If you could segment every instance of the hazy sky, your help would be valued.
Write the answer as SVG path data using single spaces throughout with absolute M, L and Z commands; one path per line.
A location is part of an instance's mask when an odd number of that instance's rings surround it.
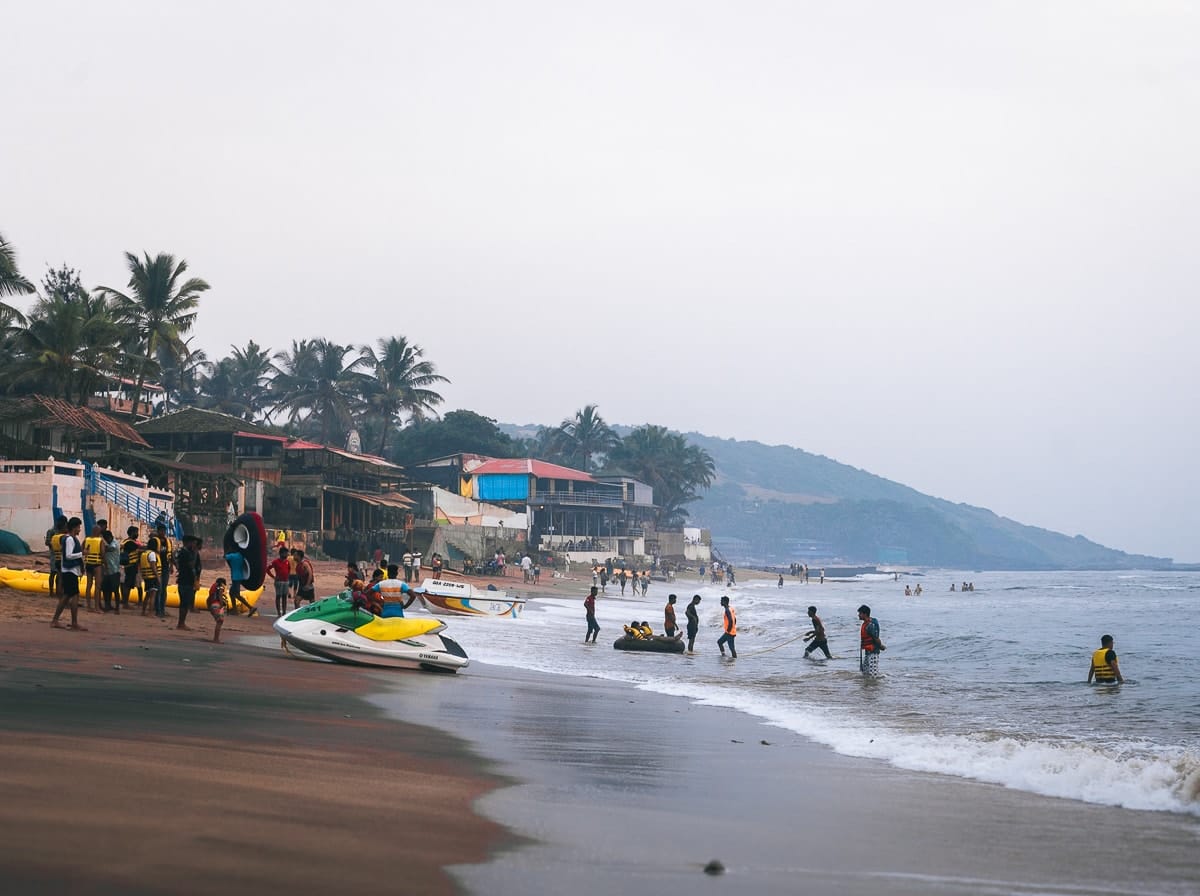
M 193 342 L 216 358 L 251 338 L 278 351 L 303 336 L 358 343 L 405 334 L 451 379 L 443 411 L 466 407 L 505 422 L 555 424 L 590 402 L 612 423 L 642 423 L 802 447 L 944 497 L 1127 550 L 1200 561 L 1200 474 L 1196 473 L 1200 230 L 1200 7 L 1184 2 L 779 2 L 311 3 L 9 2 L 3 6 L 0 226 L 31 280 L 63 261 L 81 270 L 86 285 L 125 286 L 124 251 L 174 252 L 210 283 Z

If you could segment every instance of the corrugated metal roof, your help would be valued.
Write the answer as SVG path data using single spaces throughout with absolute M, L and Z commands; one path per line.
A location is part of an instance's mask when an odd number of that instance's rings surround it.
M 533 475 L 542 479 L 559 479 L 592 482 L 593 478 L 590 474 L 577 470 L 542 461 L 525 458 L 510 458 L 508 459 L 490 459 L 470 470 L 470 475 L 504 474 L 511 475 Z
M 149 443 L 130 425 L 91 408 L 76 406 L 57 398 L 41 395 L 33 395 L 10 399 L 0 400 L 0 419 L 21 420 L 40 427 L 53 428 L 59 427 L 76 432 L 101 433 L 132 444 L 149 447 Z

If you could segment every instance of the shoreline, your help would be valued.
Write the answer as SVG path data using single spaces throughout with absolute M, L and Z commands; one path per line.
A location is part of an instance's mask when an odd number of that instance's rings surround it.
M 434 680 L 418 689 L 396 686 L 374 700 L 390 712 L 450 731 L 518 783 L 489 792 L 476 803 L 482 813 L 532 842 L 519 850 L 500 851 L 489 862 L 456 866 L 453 873 L 469 892 L 501 896 L 533 892 L 690 894 L 712 881 L 701 869 L 712 858 L 726 865 L 728 884 L 744 892 L 769 894 L 871 892 L 894 894 L 962 893 L 1169 894 L 1200 892 L 1200 871 L 1191 858 L 1200 843 L 1200 824 L 1192 816 L 1122 809 L 1039 795 L 964 778 L 899 769 L 881 761 L 849 757 L 735 709 L 711 707 L 601 679 L 551 675 L 479 664 L 472 677 L 487 679 L 487 687 L 460 688 L 452 680 Z

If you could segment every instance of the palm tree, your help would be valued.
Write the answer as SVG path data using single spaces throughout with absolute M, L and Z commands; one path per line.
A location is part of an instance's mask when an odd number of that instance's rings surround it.
M 60 293 L 50 297 L 40 297 L 28 316 L 26 326 L 17 330 L 14 342 L 18 356 L 12 360 L 10 387 L 31 382 L 33 388 L 81 405 L 100 388 L 112 373 L 120 355 L 120 330 L 112 318 L 104 296 L 90 296 L 81 290 L 73 299 Z
M 198 278 L 182 279 L 189 267 L 185 259 L 177 261 L 173 255 L 161 253 L 152 258 L 146 252 L 142 259 L 127 251 L 126 259 L 130 272 L 127 294 L 103 285 L 97 291 L 111 299 L 115 318 L 132 329 L 138 340 L 139 363 L 134 392 L 134 408 L 136 412 L 146 378 L 162 347 L 169 355 L 178 358 L 187 350 L 181 334 L 189 332 L 195 320 L 199 295 L 210 288 L 208 283 Z
M 715 464 L 706 450 L 687 443 L 685 437 L 660 426 L 646 425 L 634 430 L 609 452 L 605 469 L 609 472 L 625 473 L 653 487 L 657 521 L 660 526 L 681 524 L 687 517 L 686 505 L 698 498 L 700 489 L 709 487 L 715 477 Z
M 183 341 L 182 351 L 178 353 L 172 352 L 160 344 L 156 360 L 158 371 L 158 381 L 163 389 L 163 400 L 159 412 L 166 412 L 174 407 L 197 403 L 199 386 L 202 374 L 208 365 L 207 356 L 203 349 L 192 349 L 190 338 Z
M 251 340 L 244 348 L 231 345 L 231 355 L 207 366 L 209 374 L 201 379 L 199 399 L 203 407 L 222 411 L 247 420 L 255 420 L 264 414 L 269 402 L 272 369 L 271 352 Z
M 597 406 L 589 404 L 577 412 L 574 419 L 565 419 L 559 428 L 563 436 L 564 446 L 573 463 L 579 463 L 583 472 L 592 472 L 592 457 L 605 454 L 617 445 L 620 440 L 607 423 L 597 412 Z
M 367 409 L 383 418 L 377 455 L 384 456 L 388 434 L 395 424 L 399 424 L 401 415 L 407 413 L 411 419 L 421 419 L 443 401 L 442 396 L 428 387 L 440 382 L 450 382 L 447 378 L 438 374 L 432 362 L 423 359 L 423 350 L 403 337 L 391 337 L 377 341 L 378 351 L 363 345 L 360 362 L 374 377 L 367 384 L 365 396 Z
M 17 264 L 15 248 L 0 234 L 0 297 L 31 294 L 35 292 L 35 285 L 19 273 Z M 20 311 L 0 301 L 0 311 L 5 311 L 20 318 Z
M 293 341 L 292 351 L 277 352 L 272 391 L 275 399 L 273 410 L 288 410 L 290 423 L 296 424 L 303 418 L 315 424 L 324 443 L 329 444 L 336 432 L 340 444 L 353 422 L 353 413 L 360 406 L 365 377 L 357 371 L 363 363 L 361 357 L 347 362 L 346 356 L 354 350 L 354 346 L 337 344 L 325 339 Z

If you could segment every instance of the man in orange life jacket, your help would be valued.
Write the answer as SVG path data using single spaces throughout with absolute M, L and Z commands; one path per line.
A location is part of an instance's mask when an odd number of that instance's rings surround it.
M 1101 648 L 1093 653 L 1087 681 L 1089 685 L 1094 679 L 1097 684 L 1106 684 L 1123 683 L 1124 680 L 1119 667 L 1117 656 L 1113 648 L 1114 640 L 1112 635 L 1106 634 L 1101 637 Z
M 880 639 L 879 625 L 877 620 L 871 616 L 871 608 L 864 604 L 858 608 L 858 617 L 861 621 L 860 636 L 860 669 L 863 674 L 869 677 L 876 677 L 879 673 L 878 665 L 879 655 L 885 648 Z
M 728 596 L 721 596 L 720 603 L 723 609 L 723 634 L 717 641 L 722 657 L 726 654 L 724 648 L 727 643 L 730 649 L 730 654 L 733 659 L 737 658 L 735 643 L 735 638 L 737 633 L 736 614 L 734 608 L 730 605 Z

